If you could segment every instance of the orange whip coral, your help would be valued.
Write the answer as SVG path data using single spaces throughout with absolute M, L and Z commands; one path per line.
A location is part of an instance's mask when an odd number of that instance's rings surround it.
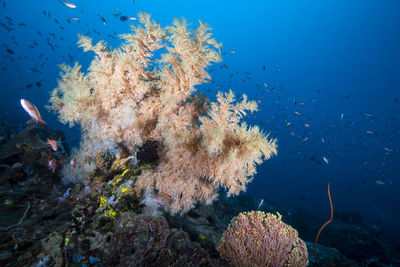
M 327 225 L 332 222 L 333 216 L 333 209 L 331 197 L 330 192 L 330 185 L 328 182 L 328 194 L 330 205 L 331 212 L 331 216 L 329 220 L 325 222 L 319 230 L 316 237 L 315 242 L 314 249 L 315 261 L 317 264 L 317 243 L 321 232 L 324 228 Z

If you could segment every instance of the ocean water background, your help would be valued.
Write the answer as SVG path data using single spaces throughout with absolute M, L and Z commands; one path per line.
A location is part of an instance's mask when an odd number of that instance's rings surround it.
M 1 38 L 0 57 L 0 115 L 12 124 L 24 126 L 28 117 L 19 104 L 20 98 L 28 99 L 37 106 L 50 127 L 64 131 L 71 145 L 79 145 L 79 128 L 69 128 L 57 121 L 56 116 L 45 109 L 51 90 L 56 87 L 59 69 L 57 65 L 64 62 L 71 65 L 78 60 L 86 69 L 94 54 L 84 52 L 75 45 L 78 33 L 88 35 L 96 41 L 103 40 L 115 48 L 121 43 L 117 35 L 130 31 L 129 24 L 137 25 L 136 21 L 122 21 L 112 14 L 120 12 L 126 16 L 136 16 L 139 11 L 148 12 L 163 26 L 171 25 L 173 18 L 184 18 L 196 28 L 199 18 L 213 27 L 215 39 L 223 43 L 223 62 L 210 67 L 213 83 L 200 86 L 211 98 L 218 91 L 227 91 L 230 87 L 239 98 L 244 93 L 260 103 L 260 111 L 250 116 L 247 122 L 259 125 L 274 138 L 278 139 L 279 151 L 277 156 L 260 166 L 253 182 L 249 185 L 247 193 L 273 201 L 289 209 L 302 208 L 321 218 L 330 218 L 326 186 L 330 180 L 334 209 L 359 212 L 372 224 L 382 227 L 387 238 L 399 239 L 400 234 L 396 229 L 400 222 L 399 194 L 400 190 L 400 67 L 400 36 L 399 1 L 161 1 L 106 1 L 80 0 L 72 1 L 79 7 L 71 9 L 54 0 L 33 1 L 1 0 L 0 5 Z M 73 16 L 78 17 L 80 22 L 66 21 Z M 107 25 L 103 24 L 98 14 L 106 19 Z M 328 165 L 322 158 L 328 159 Z

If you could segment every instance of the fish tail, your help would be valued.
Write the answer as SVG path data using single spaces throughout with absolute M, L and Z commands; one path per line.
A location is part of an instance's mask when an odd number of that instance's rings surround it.
M 47 123 L 43 120 L 41 119 L 37 119 L 39 120 L 36 120 L 36 125 L 40 125 L 45 124 Z

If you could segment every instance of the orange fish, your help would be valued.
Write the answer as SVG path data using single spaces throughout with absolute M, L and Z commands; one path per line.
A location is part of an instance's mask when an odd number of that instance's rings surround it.
M 52 147 L 53 151 L 57 151 L 58 149 L 58 148 L 57 144 L 55 140 L 47 139 L 47 144 L 48 144 Z
M 155 202 L 157 202 L 159 205 L 164 206 L 168 204 L 169 206 L 172 202 L 172 201 L 171 197 L 167 194 L 163 192 L 162 192 L 158 194 L 156 194 L 158 195 L 153 198 Z

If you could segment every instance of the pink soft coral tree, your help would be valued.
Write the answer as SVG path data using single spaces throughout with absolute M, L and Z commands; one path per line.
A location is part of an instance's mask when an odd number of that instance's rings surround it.
M 304 241 L 298 238 L 298 232 L 290 226 L 281 221 L 281 217 L 279 214 L 275 215 L 258 211 L 241 213 L 233 219 L 231 223 L 221 239 L 217 248 L 223 258 L 234 266 L 294 266 L 299 267 L 308 265 L 308 258 L 307 247 Z
M 88 69 L 88 74 L 81 73 L 81 66 L 76 63 L 74 67 L 61 65 L 62 72 L 58 84 L 50 99 L 51 104 L 50 108 L 58 113 L 62 123 L 81 124 L 82 134 L 82 143 L 80 149 L 75 154 L 82 167 L 75 168 L 75 172 L 91 171 L 90 165 L 98 151 L 113 150 L 115 144 L 133 150 L 149 141 L 156 141 L 160 143 L 159 155 L 160 159 L 157 166 L 142 173 L 135 184 L 137 193 L 142 190 L 167 193 L 173 199 L 170 208 L 171 213 L 185 212 L 192 208 L 196 202 L 211 203 L 216 196 L 216 190 L 220 185 L 228 189 L 228 195 L 235 195 L 246 189 L 246 185 L 256 172 L 256 166 L 276 153 L 276 140 L 272 140 L 256 126 L 249 127 L 241 120 L 246 114 L 257 110 L 257 102 L 248 100 L 244 94 L 242 102 L 236 103 L 233 92 L 218 93 L 216 103 L 209 104 L 205 97 L 196 93 L 196 86 L 210 79 L 206 69 L 211 63 L 222 61 L 219 52 L 221 45 L 214 40 L 207 25 L 201 22 L 197 29 L 191 30 L 185 20 L 174 20 L 173 25 L 163 28 L 151 18 L 149 14 L 141 13 L 139 17 L 140 25 L 132 28 L 133 33 L 121 35 L 124 41 L 120 48 L 110 50 L 103 41 L 93 45 L 89 37 L 79 36 L 79 44 L 86 51 L 93 51 L 96 55 Z

